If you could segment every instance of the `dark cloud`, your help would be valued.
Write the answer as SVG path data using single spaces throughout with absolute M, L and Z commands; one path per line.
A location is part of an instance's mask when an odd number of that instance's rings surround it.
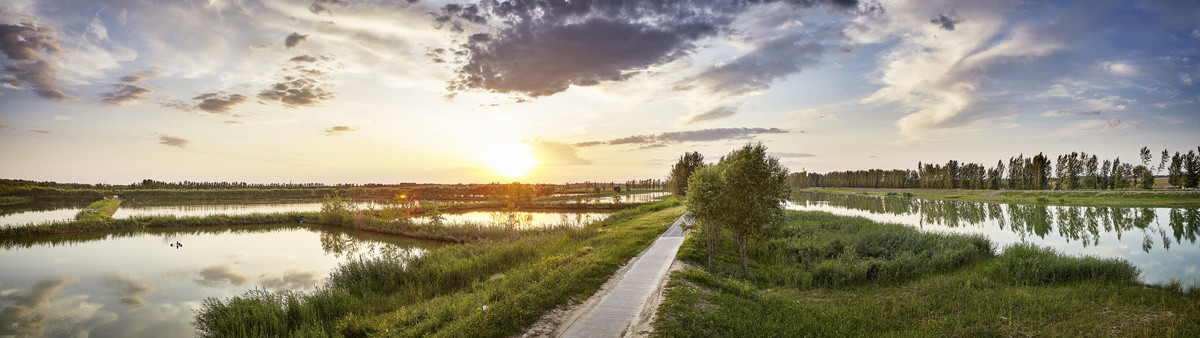
M 929 22 L 939 26 L 941 28 L 950 31 L 955 30 L 956 24 L 961 23 L 962 19 L 953 11 L 947 15 L 948 14 L 938 14 L 933 17 Z
M 47 56 L 61 53 L 61 48 L 57 45 L 54 28 L 47 26 L 37 26 L 27 23 L 19 24 L 0 24 L 0 52 L 14 63 L 3 68 L 3 75 L 0 79 L 0 84 L 16 87 L 29 87 L 41 98 L 51 100 L 64 101 L 74 98 L 62 91 L 56 80 L 61 72 L 55 63 L 48 60 Z
M 286 37 L 284 45 L 289 49 L 297 46 L 301 42 L 305 41 L 309 35 L 303 35 L 296 33 L 298 32 L 294 32 Z
M 200 270 L 193 281 L 202 286 L 213 287 L 218 287 L 224 285 L 239 286 L 245 284 L 249 279 L 245 276 L 234 272 L 231 266 L 224 265 L 206 267 Z
M 308 55 L 302 55 L 291 58 L 290 61 L 301 63 L 307 63 L 316 62 L 319 58 Z
M 29 130 L 32 132 L 43 134 L 51 134 L 53 133 L 52 131 L 33 129 Z
M 302 271 L 293 269 L 286 271 L 280 276 L 272 276 L 260 275 L 260 280 L 259 284 L 265 288 L 279 290 L 297 290 L 310 289 L 316 286 L 320 281 L 320 275 L 314 271 Z
M 119 106 L 140 101 L 144 99 L 146 95 L 154 92 L 153 89 L 130 84 L 113 84 L 112 90 L 100 94 L 100 101 L 105 104 L 110 105 Z
M 634 1 L 610 0 L 587 1 L 518 0 L 514 1 L 484 1 L 477 5 L 446 4 L 434 16 L 434 25 L 463 33 L 465 26 L 489 26 L 486 33 L 472 33 L 460 47 L 465 56 L 448 88 L 453 92 L 477 90 L 532 97 L 551 95 L 565 90 L 571 86 L 592 86 L 604 81 L 624 80 L 650 67 L 676 60 L 692 52 L 698 40 L 714 36 L 727 29 L 734 17 L 748 8 L 752 2 L 729 0 L 699 1 Z M 800 7 L 810 7 L 824 4 L 837 9 L 858 8 L 858 1 L 832 1 L 802 0 L 785 2 Z M 437 56 L 435 62 L 446 60 Z
M 591 164 L 592 162 L 579 157 L 575 148 L 571 144 L 540 139 L 526 140 L 522 143 L 529 144 L 533 149 L 533 155 L 540 165 L 556 166 L 577 165 L 584 165 Z
M 319 15 L 323 13 L 330 15 L 332 15 L 332 10 L 331 12 L 330 7 L 345 7 L 349 5 L 349 2 L 342 0 L 316 0 L 309 6 L 309 11 L 314 14 Z
M 714 65 L 699 74 L 684 81 L 681 87 L 687 89 L 699 86 L 712 93 L 733 96 L 742 95 L 767 90 L 774 81 L 799 72 L 804 68 L 816 65 L 822 56 L 837 49 L 840 42 L 845 40 L 839 27 L 822 27 L 811 30 L 805 30 L 789 33 L 766 41 L 750 52 L 731 61 Z
M 662 145 L 686 142 L 695 142 L 725 140 L 749 139 L 755 135 L 788 133 L 788 131 L 777 128 L 714 128 L 690 131 L 668 132 L 655 135 L 637 135 L 604 141 L 594 141 L 575 143 L 574 147 L 585 147 L 601 145 L 641 145 L 645 148 L 652 148 Z
M 191 141 L 186 139 L 181 138 L 163 134 L 158 134 L 158 143 L 169 146 L 184 148 L 189 145 Z
M 201 101 L 194 107 L 207 113 L 222 114 L 233 112 L 233 107 L 249 100 L 246 95 L 238 94 L 224 95 L 217 93 L 207 93 L 194 97 L 193 100 Z
M 735 108 L 728 106 L 723 106 L 708 110 L 696 115 L 690 116 L 683 124 L 690 124 L 701 121 L 718 119 L 734 115 L 738 112 Z
M 336 94 L 322 87 L 321 81 L 311 78 L 303 77 L 305 78 L 296 78 L 276 83 L 269 88 L 261 91 L 257 96 L 260 100 L 274 102 L 280 102 L 285 106 L 291 108 L 296 108 L 302 106 L 314 106 L 325 100 L 332 99 Z
M 346 133 L 353 132 L 359 130 L 359 127 L 343 126 L 333 126 L 335 127 L 325 128 L 325 135 L 328 136 L 340 135 Z
M 797 158 L 814 157 L 815 155 L 807 153 L 803 153 L 781 152 L 771 152 L 767 154 L 779 158 Z

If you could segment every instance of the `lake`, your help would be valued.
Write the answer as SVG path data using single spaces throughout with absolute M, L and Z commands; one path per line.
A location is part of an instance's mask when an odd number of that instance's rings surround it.
M 861 216 L 875 221 L 902 224 L 931 232 L 985 235 L 1000 249 L 1015 243 L 1027 242 L 1055 249 L 1060 253 L 1124 259 L 1141 269 L 1141 279 L 1149 284 L 1179 281 L 1184 284 L 1200 285 L 1200 246 L 1196 243 L 1200 230 L 1200 208 L 1107 207 L 1099 206 L 1085 207 L 972 202 L 871 195 L 838 194 L 797 191 L 792 194 L 788 209 L 822 211 L 849 216 Z
M 193 336 L 192 318 L 204 299 L 211 297 L 226 299 L 252 289 L 308 291 L 323 283 L 334 268 L 348 260 L 383 256 L 414 257 L 442 243 L 356 232 L 333 228 L 275 225 L 253 227 L 129 230 L 0 240 L 0 309 L 0 335 L 135 337 L 168 337 Z

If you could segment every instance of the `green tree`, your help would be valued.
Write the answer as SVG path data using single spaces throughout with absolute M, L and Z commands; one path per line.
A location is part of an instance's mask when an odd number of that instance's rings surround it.
M 698 152 L 690 152 L 683 155 L 672 168 L 668 176 L 668 184 L 672 193 L 681 197 L 686 197 L 688 190 L 689 179 L 695 169 L 703 165 L 703 156 Z
M 692 172 L 687 185 L 688 189 L 686 203 L 688 210 L 688 216 L 693 222 L 692 226 L 705 234 L 708 259 L 708 267 L 712 267 L 713 258 L 721 230 L 730 220 L 731 215 L 727 210 L 730 203 L 728 199 L 729 194 L 726 190 L 727 186 L 721 172 L 724 166 L 706 165 L 698 168 Z
M 778 159 L 766 155 L 766 147 L 759 143 L 754 145 L 748 144 L 728 155 L 722 162 L 723 167 L 721 175 L 724 179 L 725 189 L 729 203 L 726 204 L 726 211 L 731 218 L 727 226 L 733 235 L 742 259 L 743 274 L 749 278 L 748 261 L 748 241 L 774 227 L 783 220 L 783 205 L 789 194 L 787 183 L 787 169 L 780 164 Z
M 1139 187 L 1148 190 L 1153 188 L 1154 182 L 1154 176 L 1150 169 L 1145 166 L 1139 165 L 1133 169 L 1135 176 L 1139 178 Z

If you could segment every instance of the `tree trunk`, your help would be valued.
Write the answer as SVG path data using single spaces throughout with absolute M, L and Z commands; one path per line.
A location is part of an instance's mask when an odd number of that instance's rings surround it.
M 704 229 L 706 234 L 707 246 L 707 260 L 708 258 L 707 266 L 710 270 L 713 266 L 713 260 L 714 250 L 716 243 L 717 235 L 720 229 L 715 229 L 715 227 L 711 225 L 706 225 Z
M 748 279 L 749 278 L 748 265 L 748 260 L 747 247 L 746 243 L 747 239 L 745 235 L 740 236 L 735 236 L 735 240 L 738 244 L 741 258 L 742 262 L 744 277 Z

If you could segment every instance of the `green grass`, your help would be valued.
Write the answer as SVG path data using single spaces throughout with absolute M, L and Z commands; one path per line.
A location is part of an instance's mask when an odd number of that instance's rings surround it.
M 92 203 L 76 214 L 75 219 L 80 221 L 101 220 L 105 220 L 112 219 L 112 215 L 116 212 L 122 201 L 118 198 L 106 198 Z
M 202 336 L 300 336 L 323 335 L 363 336 L 369 335 L 485 337 L 512 336 L 556 306 L 584 299 L 597 290 L 620 266 L 646 247 L 684 211 L 675 199 L 614 213 L 605 219 L 582 228 L 566 229 L 503 240 L 490 240 L 438 248 L 410 260 L 381 259 L 349 262 L 336 269 L 326 285 L 311 293 L 269 293 L 257 291 L 226 300 L 208 299 L 198 313 L 195 324 Z
M 776 337 L 811 336 L 1045 336 L 1071 335 L 1096 336 L 1200 336 L 1200 289 L 1181 290 L 1180 286 L 1144 286 L 1137 282 L 1137 270 L 1125 261 L 1063 256 L 1047 249 L 1026 245 L 1011 246 L 1000 255 L 994 255 L 989 242 L 981 238 L 922 233 L 900 225 L 874 223 L 862 218 L 835 216 L 827 213 L 790 211 L 791 220 L 772 237 L 756 242 L 750 279 L 745 279 L 728 267 L 739 262 L 725 235 L 719 262 L 713 269 L 691 268 L 672 274 L 655 326 L 657 336 L 753 336 Z M 693 232 L 680 250 L 679 258 L 699 266 L 704 262 L 702 234 Z
M 951 199 L 978 202 L 996 202 L 1026 204 L 1046 204 L 1070 206 L 1133 206 L 1156 207 L 1200 207 L 1200 191 L 1128 190 L 1074 190 L 1064 191 L 1042 190 L 974 190 L 952 189 L 881 189 L 859 188 L 806 188 L 799 190 L 816 192 L 885 195 L 902 192 L 907 197 L 913 197 L 935 199 Z
M 102 232 L 127 229 L 170 228 L 254 225 L 288 223 L 299 224 L 301 220 L 317 218 L 317 213 L 276 213 L 272 214 L 254 214 L 230 216 L 226 215 L 219 215 L 188 217 L 164 216 L 149 216 L 114 219 L 93 218 L 89 219 L 61 222 L 51 222 L 5 227 L 0 228 L 0 239 L 7 238 L 30 237 L 64 234 Z

